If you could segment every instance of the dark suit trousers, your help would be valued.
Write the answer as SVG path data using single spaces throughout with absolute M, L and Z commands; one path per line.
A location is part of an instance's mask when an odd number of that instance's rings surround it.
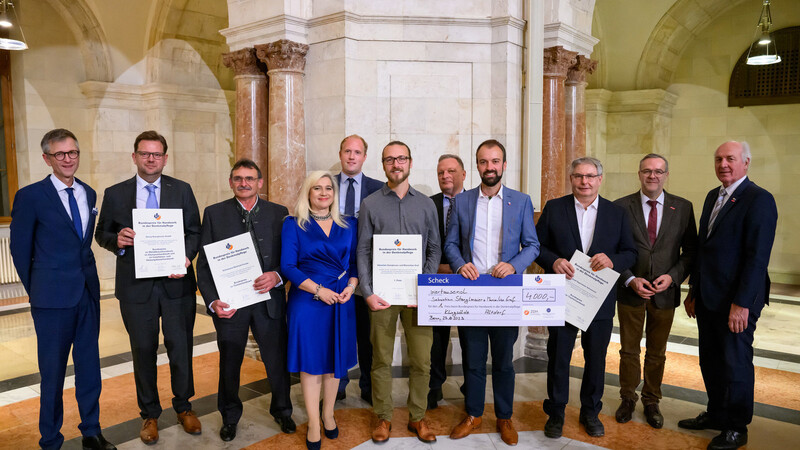
M 667 342 L 673 321 L 675 308 L 660 309 L 656 308 L 652 301 L 647 301 L 639 306 L 632 306 L 618 302 L 618 317 L 620 325 L 620 360 L 619 367 L 620 395 L 622 399 L 637 401 L 636 389 L 640 383 L 642 371 L 640 363 L 641 341 L 644 330 L 646 337 L 646 349 L 644 365 L 644 384 L 641 391 L 642 403 L 645 405 L 658 403 L 662 397 L 661 388 L 665 364 Z
M 741 333 L 732 333 L 728 327 L 729 310 L 719 311 L 711 311 L 703 307 L 701 301 L 697 301 L 696 308 L 699 343 L 699 362 L 708 397 L 707 411 L 712 418 L 722 424 L 723 428 L 743 432 L 747 431 L 747 425 L 752 421 L 754 402 L 754 383 L 753 342 L 756 323 L 760 315 L 760 309 L 757 313 L 750 310 L 747 328 Z
M 612 319 L 593 320 L 586 332 L 581 332 L 581 344 L 584 354 L 584 368 L 580 392 L 581 408 L 579 412 L 583 415 L 598 415 L 602 407 L 602 397 L 604 389 L 604 380 L 606 355 L 613 325 Z M 569 398 L 570 361 L 579 329 L 567 322 L 563 327 L 548 327 L 549 335 L 547 346 L 548 362 L 547 375 L 547 386 L 548 398 L 544 400 L 544 412 L 550 416 L 559 416 L 563 418 L 565 413 L 565 408 Z
M 515 382 L 515 373 L 513 365 L 513 349 L 519 333 L 519 327 L 458 327 L 464 348 L 462 353 L 465 383 L 465 407 L 467 414 L 476 417 L 481 417 L 484 411 L 487 357 L 490 345 L 492 357 L 492 380 L 495 414 L 498 419 L 510 419 L 513 412 L 513 401 Z
M 433 337 L 433 341 L 431 349 L 431 366 L 429 387 L 431 391 L 436 390 L 441 390 L 443 384 L 446 380 L 447 375 L 446 370 L 446 364 L 447 352 L 450 342 L 451 326 L 432 326 Z M 459 339 L 461 339 L 461 335 L 459 331 Z
M 270 412 L 274 417 L 292 416 L 292 407 L 290 396 L 290 382 L 287 366 L 286 354 L 288 343 L 287 327 L 285 318 L 272 319 L 268 315 L 265 303 L 261 302 L 239 309 L 230 319 L 222 319 L 212 315 L 217 334 L 217 341 L 220 357 L 220 369 L 218 395 L 218 408 L 222 416 L 223 424 L 237 424 L 242 414 L 243 406 L 239 396 L 240 372 L 249 333 L 251 329 L 260 351 L 272 392 Z
M 196 304 L 194 295 L 173 299 L 167 297 L 161 282 L 157 280 L 147 301 L 143 303 L 120 302 L 120 310 L 124 324 L 129 335 L 134 367 L 134 374 L 138 404 L 142 419 L 158 418 L 162 412 L 157 385 L 157 356 L 159 341 L 159 322 L 163 334 L 169 362 L 171 385 L 173 395 L 172 404 L 176 414 L 192 409 L 189 400 L 194 394 L 192 361 L 193 349 L 193 330 L 196 312 Z
M 81 419 L 79 428 L 83 436 L 95 436 L 101 432 L 99 421 L 99 398 L 102 386 L 101 381 L 98 342 L 100 321 L 99 312 L 99 302 L 93 300 L 85 287 L 81 299 L 75 307 L 51 309 L 31 307 L 31 313 L 37 337 L 38 362 L 41 379 L 39 426 L 41 437 L 39 444 L 43 449 L 60 448 L 64 441 L 64 437 L 60 432 L 63 422 L 63 390 L 66 369 L 71 348 L 73 358 L 75 378 L 75 394 Z
M 359 386 L 362 393 L 370 393 L 372 388 L 371 378 L 372 360 L 372 345 L 370 339 L 370 322 L 369 309 L 364 298 L 359 295 L 354 295 L 356 318 L 356 327 L 357 349 L 358 362 L 360 371 Z M 349 382 L 349 377 L 346 375 L 340 379 L 339 391 L 343 392 Z

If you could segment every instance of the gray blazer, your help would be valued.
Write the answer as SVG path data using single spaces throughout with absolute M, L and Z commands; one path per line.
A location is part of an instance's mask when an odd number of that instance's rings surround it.
M 644 300 L 630 287 L 625 287 L 624 282 L 632 276 L 641 277 L 651 281 L 664 274 L 670 274 L 674 283 L 666 290 L 652 297 L 655 306 L 660 309 L 674 308 L 680 305 L 680 283 L 689 275 L 697 250 L 697 232 L 692 203 L 687 200 L 665 192 L 662 222 L 655 243 L 651 246 L 642 207 L 640 193 L 637 192 L 619 199 L 614 202 L 625 209 L 631 225 L 632 232 L 638 251 L 637 261 L 632 268 L 623 272 L 619 278 L 618 301 L 625 304 L 636 306 L 643 304 Z

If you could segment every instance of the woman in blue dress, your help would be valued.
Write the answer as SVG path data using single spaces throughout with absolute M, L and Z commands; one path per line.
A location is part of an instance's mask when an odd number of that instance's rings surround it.
M 303 184 L 292 216 L 287 217 L 282 228 L 281 272 L 291 283 L 288 297 L 287 312 L 289 339 L 287 356 L 289 372 L 300 372 L 302 390 L 309 419 L 308 425 L 307 444 L 309 449 L 321 447 L 320 425 L 324 426 L 324 435 L 333 440 L 339 435 L 334 416 L 334 405 L 340 378 L 357 363 L 355 312 L 354 302 L 349 301 L 358 283 L 355 260 L 357 228 L 355 218 L 340 216 L 337 184 L 329 173 L 317 170 L 308 176 Z M 320 420 L 319 401 L 321 390 L 323 394 L 322 424 Z

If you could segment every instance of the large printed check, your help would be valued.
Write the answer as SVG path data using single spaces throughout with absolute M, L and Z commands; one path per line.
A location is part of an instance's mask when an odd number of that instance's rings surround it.
M 475 281 L 469 280 L 460 275 L 424 274 L 418 276 L 418 291 L 419 325 L 497 326 L 564 326 L 565 316 L 565 276 L 552 274 L 510 275 L 502 279 L 496 278 L 489 275 L 482 275 Z

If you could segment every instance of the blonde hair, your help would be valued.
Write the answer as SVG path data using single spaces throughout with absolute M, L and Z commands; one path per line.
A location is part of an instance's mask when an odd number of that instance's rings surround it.
M 295 206 L 293 215 L 295 218 L 299 227 L 305 231 L 310 217 L 310 211 L 309 194 L 311 189 L 317 182 L 323 178 L 328 178 L 333 188 L 333 201 L 330 207 L 331 216 L 334 222 L 342 228 L 346 228 L 347 224 L 342 217 L 339 210 L 339 187 L 334 177 L 328 171 L 313 171 L 307 176 L 302 185 Z

